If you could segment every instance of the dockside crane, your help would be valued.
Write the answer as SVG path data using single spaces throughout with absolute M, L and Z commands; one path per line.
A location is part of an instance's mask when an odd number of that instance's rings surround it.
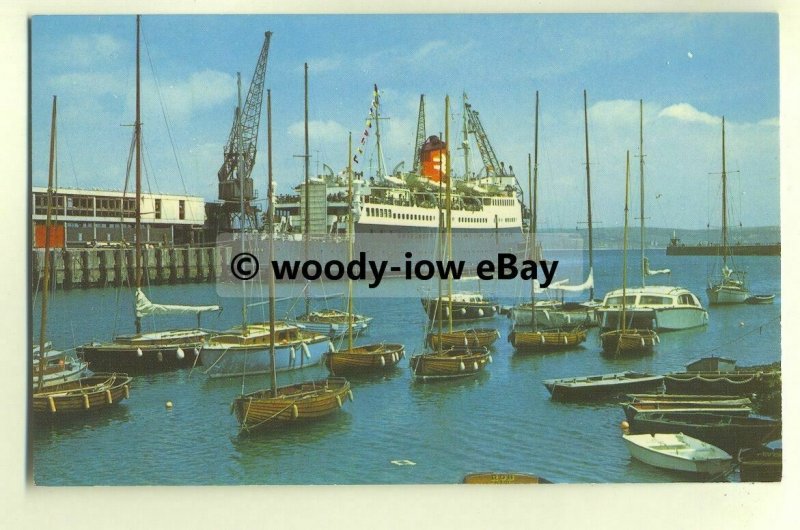
M 421 155 L 422 147 L 426 139 L 426 135 L 424 94 L 420 94 L 420 99 L 418 117 L 417 129 L 415 141 L 415 147 L 412 172 L 415 174 L 419 174 L 421 167 Z
M 481 122 L 479 118 L 479 113 L 473 109 L 471 105 L 467 102 L 466 94 L 464 94 L 464 103 L 465 125 L 467 128 L 467 132 L 473 135 L 484 166 L 484 176 L 480 179 L 503 188 L 511 187 L 516 193 L 520 201 L 524 204 L 524 199 L 521 187 L 515 176 L 511 170 L 511 166 L 506 167 L 498 159 Z
M 223 202 L 217 219 L 218 231 L 231 231 L 237 219 L 241 226 L 248 226 L 257 227 L 257 210 L 252 203 L 257 195 L 253 185 L 253 180 L 250 176 L 256 160 L 258 136 L 269 47 L 272 32 L 267 31 L 265 35 L 263 44 L 249 88 L 243 108 L 235 108 L 234 119 L 224 151 L 224 160 L 218 172 L 218 199 Z M 243 187 L 244 218 L 241 218 L 240 207 L 240 191 Z M 240 189 L 239 178 L 244 179 L 243 185 Z

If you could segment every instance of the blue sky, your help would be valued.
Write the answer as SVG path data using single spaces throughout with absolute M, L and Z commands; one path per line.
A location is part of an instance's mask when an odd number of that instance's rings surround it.
M 411 161 L 420 92 L 426 95 L 428 135 L 443 131 L 444 94 L 452 100 L 451 134 L 460 134 L 462 92 L 466 90 L 500 159 L 513 166 L 524 184 L 527 153 L 532 152 L 534 92 L 540 91 L 540 224 L 546 227 L 574 227 L 584 216 L 583 89 L 588 90 L 594 214 L 604 227 L 622 224 L 625 151 L 638 155 L 638 99 L 644 99 L 647 214 L 650 226 L 692 228 L 719 225 L 720 117 L 726 115 L 732 218 L 748 226 L 779 224 L 779 119 L 778 17 L 770 14 L 527 15 L 375 15 L 143 16 L 143 113 L 147 184 L 152 191 L 188 193 L 215 200 L 218 171 L 236 103 L 235 73 L 241 70 L 245 93 L 267 30 L 273 31 L 266 85 L 272 89 L 274 168 L 280 191 L 287 191 L 302 179 L 303 123 L 303 62 L 309 62 L 312 174 L 326 164 L 338 171 L 346 165 L 347 131 L 358 141 L 369 106 L 373 83 L 381 90 L 383 143 L 388 167 Z M 59 185 L 121 189 L 124 179 L 133 113 L 134 86 L 135 16 L 38 16 L 31 21 L 32 168 L 34 185 L 46 184 L 51 97 L 59 95 Z M 258 160 L 253 174 L 264 196 L 266 185 L 266 114 L 264 110 Z M 464 168 L 460 150 L 453 153 L 456 175 Z M 370 148 L 360 167 L 369 173 Z M 174 147 L 166 130 L 162 106 L 166 112 Z

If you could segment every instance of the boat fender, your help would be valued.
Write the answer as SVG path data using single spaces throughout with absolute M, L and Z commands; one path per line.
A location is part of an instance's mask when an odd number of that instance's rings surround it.
M 491 355 L 489 355 L 488 358 L 488 362 L 491 364 L 493 361 L 493 359 Z
M 159 362 L 163 362 L 163 355 L 161 351 L 158 351 L 157 354 L 157 359 Z
M 479 368 L 479 366 L 477 361 L 476 360 L 473 364 L 473 368 L 476 372 Z
M 464 341 L 463 339 L 464 346 L 468 346 L 468 341 L 466 336 L 464 336 Z
M 304 341 L 302 344 L 301 342 L 301 347 L 306 358 L 306 359 L 310 359 L 311 358 L 311 354 L 307 345 Z
M 126 400 L 127 399 L 129 399 L 129 387 L 127 384 L 123 385 L 123 387 Z M 88 406 L 87 407 L 88 409 Z
M 539 335 L 541 344 L 542 344 L 546 343 L 544 334 L 540 333 Z
M 354 399 L 353 395 L 352 390 L 348 390 L 347 393 L 348 398 L 352 403 L 354 400 Z
M 479 308 L 478 311 L 478 315 L 481 317 L 485 316 L 483 315 L 485 314 L 483 309 Z
M 338 395 L 336 395 L 337 405 L 338 403 L 339 408 L 342 408 L 343 405 L 341 397 Z
M 459 311 L 461 315 L 465 315 L 467 311 L 466 312 L 466 308 L 461 308 L 460 311 Z
M 393 354 L 392 352 L 391 357 L 392 363 L 396 363 L 399 360 L 394 352 Z
M 495 332 L 496 338 L 500 338 L 500 334 L 499 330 L 495 329 Z
M 446 307 L 444 308 L 445 316 L 449 316 L 450 312 L 449 307 Z
M 405 356 L 404 351 L 402 348 L 399 353 L 399 359 L 403 359 Z
M 565 334 L 563 337 L 563 341 L 565 345 L 568 345 L 568 338 Z
M 289 350 L 290 354 L 290 360 L 293 361 L 295 360 L 296 356 L 296 354 L 294 346 L 291 346 Z
M 195 358 L 196 357 L 198 357 L 200 353 L 200 351 L 196 346 L 193 350 Z
M 657 334 L 655 337 L 655 342 L 658 344 L 660 344 L 660 338 Z
M 464 371 L 465 369 L 465 365 L 463 361 L 461 363 L 460 361 L 459 369 L 460 371 Z
M 386 364 L 384 357 L 382 356 L 383 355 L 379 356 L 381 366 L 384 367 Z
M 179 347 L 176 350 L 176 357 L 180 360 L 184 359 L 185 355 L 184 351 Z
M 296 404 L 293 404 L 292 407 L 292 417 L 293 419 L 297 419 L 299 416 L 299 412 L 298 408 Z
M 51 412 L 54 413 L 56 412 L 56 407 L 53 396 L 48 396 L 48 400 L 49 406 Z
M 107 391 L 106 389 L 106 396 L 108 404 L 112 404 L 113 402 L 112 398 L 111 391 L 109 388 Z
M 645 339 L 643 338 L 641 338 L 641 346 L 644 347 L 645 345 Z
M 141 348 L 137 348 L 137 352 L 135 353 L 138 355 L 136 356 L 141 358 L 143 356 L 143 352 L 142 352 Z
M 83 396 L 83 400 L 84 408 L 88 410 L 90 407 L 89 397 L 88 394 L 84 394 Z
M 329 340 L 327 343 L 327 344 L 329 351 L 329 352 L 334 353 L 336 352 L 336 350 L 333 343 Z

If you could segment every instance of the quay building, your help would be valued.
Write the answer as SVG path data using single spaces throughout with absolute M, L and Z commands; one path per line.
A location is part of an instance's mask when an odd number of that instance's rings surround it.
M 53 196 L 51 214 L 51 247 L 57 248 L 74 247 L 116 247 L 132 243 L 135 238 L 135 195 L 130 192 L 60 188 Z M 141 193 L 141 230 L 143 243 L 154 245 L 202 244 L 206 214 L 204 198 L 195 196 L 154 193 Z M 47 206 L 47 188 L 33 186 L 32 193 L 33 244 L 35 249 L 44 247 Z

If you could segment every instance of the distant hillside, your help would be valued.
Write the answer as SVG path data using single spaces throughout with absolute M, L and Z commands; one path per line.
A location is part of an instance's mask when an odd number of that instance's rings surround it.
M 646 228 L 647 248 L 666 248 L 672 236 L 680 238 L 682 243 L 689 245 L 711 243 L 720 243 L 720 228 L 694 230 L 659 228 Z M 731 244 L 741 244 L 776 243 L 780 242 L 780 226 L 769 226 L 765 227 L 730 227 L 729 235 Z M 622 245 L 623 227 L 601 227 L 593 229 L 593 240 L 595 248 L 605 248 L 620 249 Z M 542 233 L 566 233 L 588 240 L 588 231 L 584 228 L 577 229 L 572 228 L 563 230 L 553 229 L 541 230 Z M 639 226 L 629 227 L 629 236 L 628 243 L 631 248 L 640 247 Z

